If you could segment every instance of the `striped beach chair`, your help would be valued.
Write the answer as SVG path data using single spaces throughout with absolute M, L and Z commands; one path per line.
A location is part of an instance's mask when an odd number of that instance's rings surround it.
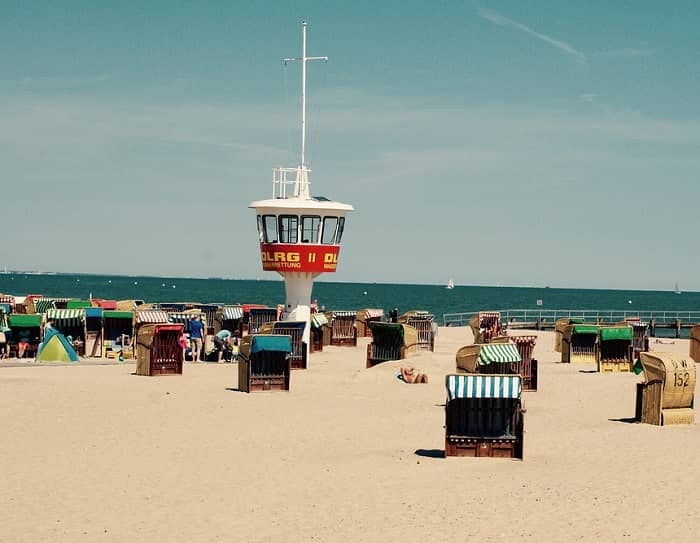
M 521 379 L 519 375 L 495 375 L 451 374 L 446 376 L 445 435 L 445 456 L 523 458 L 524 430 L 524 411 L 521 404 Z
M 137 334 L 136 356 L 137 360 L 136 374 L 147 376 L 183 374 L 183 350 L 180 346 L 178 341 L 183 329 L 183 324 L 171 324 L 143 322 L 139 328 Z
M 331 334 L 325 332 L 329 329 L 329 322 L 324 313 L 316 313 L 311 316 L 310 325 L 311 323 L 310 337 L 311 341 L 310 352 L 320 352 L 323 350 L 324 340 L 324 336 Z
M 355 325 L 357 311 L 334 311 L 332 315 L 331 324 L 331 345 L 344 346 L 357 346 L 357 329 Z
M 457 371 L 463 371 L 468 373 L 491 374 L 520 374 L 521 368 L 522 358 L 515 344 L 508 341 L 508 343 L 496 343 L 469 345 L 461 348 L 457 351 L 456 358 Z
M 501 316 L 500 312 L 487 311 L 489 312 L 480 312 L 472 316 L 469 322 L 474 338 L 474 343 L 488 343 L 492 337 L 495 337 L 501 335 L 502 326 L 501 323 Z
M 46 312 L 46 321 L 52 321 L 54 327 L 65 336 L 70 336 L 74 341 L 73 346 L 79 356 L 85 356 L 85 346 L 86 330 L 85 309 L 69 309 L 48 309 Z
M 632 370 L 633 344 L 633 330 L 631 326 L 627 325 L 620 326 L 603 326 L 599 328 L 598 337 L 598 347 L 596 350 L 596 362 L 598 371 L 603 373 L 614 372 L 629 372 Z
M 513 335 L 508 337 L 515 345 L 522 359 L 520 371 L 524 391 L 537 391 L 538 375 L 538 361 L 533 358 L 533 354 L 537 339 L 536 335 Z
M 216 332 L 217 332 L 223 329 L 227 330 L 231 332 L 238 331 L 242 336 L 242 330 L 243 308 L 240 306 L 223 306 L 218 310 L 216 318 L 217 328 Z
M 434 351 L 435 332 L 434 315 L 424 311 L 413 311 L 404 314 L 399 318 L 399 322 L 415 328 L 417 333 L 417 337 L 416 348 Z

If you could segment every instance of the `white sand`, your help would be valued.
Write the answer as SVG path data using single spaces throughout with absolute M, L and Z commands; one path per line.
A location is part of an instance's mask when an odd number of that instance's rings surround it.
M 514 541 L 697 541 L 700 528 L 700 426 L 656 427 L 619 421 L 634 415 L 635 374 L 591 374 L 592 366 L 554 364 L 553 332 L 540 332 L 535 354 L 540 361 L 539 392 L 524 394 L 526 408 L 525 460 L 444 458 L 444 374 L 453 371 L 456 348 L 471 342 L 469 328 L 440 328 L 435 353 L 421 353 L 404 362 L 429 373 L 429 385 L 406 385 L 394 378 L 399 361 L 364 370 L 367 339 L 354 348 L 329 347 L 311 356 L 309 370 L 293 372 L 290 393 L 238 393 L 236 365 L 187 364 L 183 376 L 145 378 L 132 375 L 136 365 L 36 367 L 0 367 L 0 428 L 4 431 L 0 453 L 0 542 L 153 541 Z M 688 340 L 676 340 L 673 345 L 654 345 L 656 349 L 688 351 Z

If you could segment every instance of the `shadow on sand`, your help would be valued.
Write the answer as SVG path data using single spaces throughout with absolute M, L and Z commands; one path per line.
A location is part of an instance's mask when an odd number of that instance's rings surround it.
M 418 456 L 428 458 L 445 458 L 444 449 L 418 449 L 413 453 Z
M 635 424 L 639 422 L 633 417 L 628 417 L 626 418 L 613 418 L 607 419 L 612 422 L 617 422 L 631 424 Z

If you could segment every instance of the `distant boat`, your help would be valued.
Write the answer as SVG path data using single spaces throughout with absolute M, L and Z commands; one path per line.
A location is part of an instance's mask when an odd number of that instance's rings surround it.
M 679 289 L 678 283 L 676 281 L 674 293 L 678 295 L 680 295 L 682 293 Z
M 450 278 L 446 286 L 447 289 L 453 289 L 455 286 L 453 279 Z

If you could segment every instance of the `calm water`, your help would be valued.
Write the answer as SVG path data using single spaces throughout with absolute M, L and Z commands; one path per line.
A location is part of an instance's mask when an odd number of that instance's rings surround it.
M 443 314 L 479 310 L 525 309 L 536 308 L 537 300 L 542 300 L 542 309 L 700 311 L 700 293 L 688 292 L 678 295 L 670 291 L 636 291 L 462 286 L 449 290 L 442 285 L 423 285 L 316 282 L 312 296 L 328 309 L 398 308 L 400 312 L 412 309 L 425 309 L 436 315 L 441 323 Z M 224 303 L 262 303 L 270 305 L 284 302 L 284 283 L 280 280 L 271 281 L 110 276 L 69 274 L 46 275 L 0 274 L 0 292 L 18 295 L 36 293 L 51 297 L 99 298 L 112 299 L 142 299 L 148 302 L 185 301 Z

